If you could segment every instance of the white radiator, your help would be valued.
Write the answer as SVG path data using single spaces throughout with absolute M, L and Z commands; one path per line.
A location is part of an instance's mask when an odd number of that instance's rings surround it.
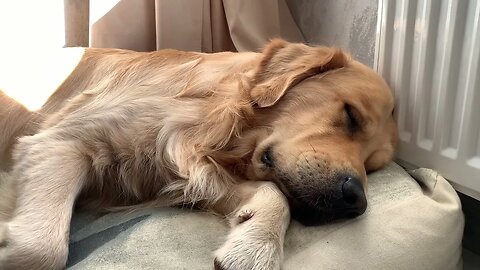
M 435 169 L 448 179 L 459 190 L 480 200 L 480 0 L 379 0 L 379 7 L 375 63 L 375 68 L 388 82 L 394 90 L 396 105 L 395 116 L 399 125 L 400 137 L 399 151 L 397 157 L 400 162 L 418 167 L 427 167 Z

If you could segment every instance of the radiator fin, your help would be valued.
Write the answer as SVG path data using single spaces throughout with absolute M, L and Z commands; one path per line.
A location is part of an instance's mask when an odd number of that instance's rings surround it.
M 476 197 L 480 197 L 480 0 L 448 0 L 444 1 L 432 0 L 382 0 L 379 5 L 379 18 L 375 65 L 376 70 L 384 77 L 394 90 L 396 105 L 395 117 L 398 123 L 400 135 L 400 144 L 398 154 L 399 160 L 421 167 L 429 167 L 437 170 L 461 188 Z

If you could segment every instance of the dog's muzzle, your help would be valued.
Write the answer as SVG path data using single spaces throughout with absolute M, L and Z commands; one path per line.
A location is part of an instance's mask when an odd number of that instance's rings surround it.
M 337 219 L 357 217 L 365 212 L 367 207 L 367 202 L 366 197 L 362 183 L 356 173 L 349 168 L 333 168 L 329 167 L 322 157 L 315 152 L 310 152 L 304 153 L 297 163 L 295 169 L 285 170 L 275 164 L 276 157 L 273 150 L 270 146 L 263 153 L 260 158 L 265 167 L 271 169 L 275 172 L 277 184 L 289 200 L 293 218 L 305 225 L 316 225 Z
M 334 185 L 333 191 L 331 189 L 325 194 L 323 193 L 316 196 L 303 197 L 300 195 L 289 199 L 292 210 L 292 217 L 305 225 L 317 225 L 339 219 L 354 218 L 364 213 L 367 207 L 367 201 L 363 186 L 361 182 L 357 177 L 351 176 L 342 176 L 342 180 L 337 182 L 338 184 Z

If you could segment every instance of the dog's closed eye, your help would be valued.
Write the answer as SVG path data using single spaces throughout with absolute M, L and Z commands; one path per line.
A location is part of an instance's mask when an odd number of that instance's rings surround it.
M 346 120 L 348 130 L 352 135 L 359 130 L 360 126 L 360 121 L 356 112 L 355 113 L 355 109 L 349 104 L 345 104 L 344 109 L 346 113 L 347 122 Z

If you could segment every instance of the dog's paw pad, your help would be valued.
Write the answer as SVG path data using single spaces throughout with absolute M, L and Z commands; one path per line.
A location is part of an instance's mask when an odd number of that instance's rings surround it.
M 241 210 L 238 214 L 236 220 L 237 224 L 240 224 L 248 220 L 253 217 L 254 213 L 254 211 L 252 210 Z

